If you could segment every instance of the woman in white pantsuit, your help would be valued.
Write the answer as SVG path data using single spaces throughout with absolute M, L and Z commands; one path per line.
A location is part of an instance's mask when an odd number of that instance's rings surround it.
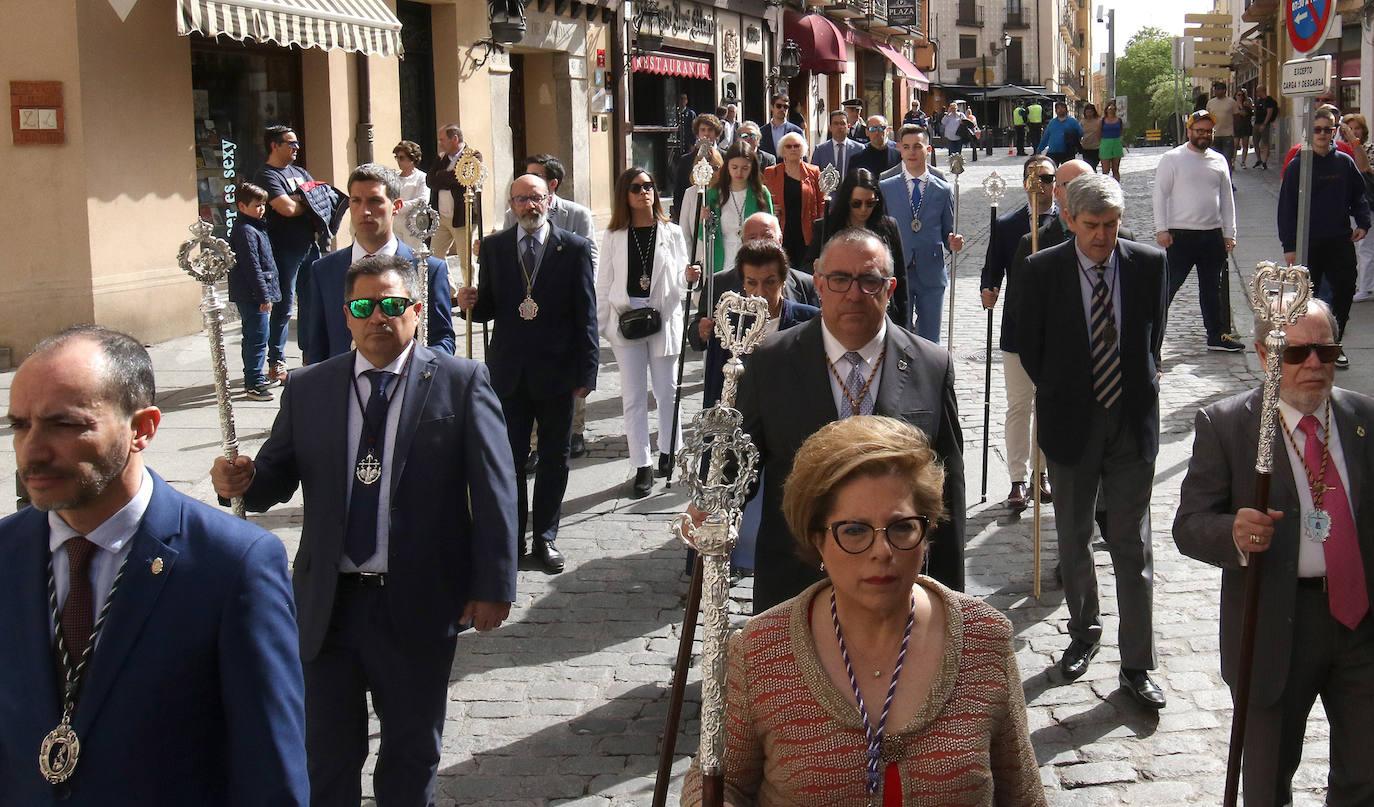
M 631 496 L 641 498 L 652 492 L 654 469 L 651 465 L 648 418 L 648 392 L 651 383 L 658 412 L 658 474 L 665 477 L 672 462 L 673 404 L 678 354 L 684 326 L 683 297 L 687 290 L 686 268 L 688 261 L 686 242 L 678 226 L 672 223 L 664 212 L 653 178 L 643 168 L 631 168 L 619 176 L 614 190 L 612 218 L 601 242 L 597 287 L 598 324 L 601 335 L 611 344 L 620 372 L 625 428 L 631 462 L 635 470 Z M 620 317 L 631 309 L 656 308 L 661 318 L 661 329 L 650 335 L 630 340 L 621 332 Z

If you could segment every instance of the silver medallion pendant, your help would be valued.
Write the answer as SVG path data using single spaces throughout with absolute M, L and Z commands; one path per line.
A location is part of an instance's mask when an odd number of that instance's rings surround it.
M 919 233 L 922 228 L 922 222 L 918 219 L 913 219 L 910 226 L 913 233 Z
M 639 282 L 639 286 L 641 290 L 648 291 L 651 286 L 651 278 L 647 275 L 641 275 Z
M 366 456 L 358 461 L 355 468 L 355 475 L 358 481 L 369 486 L 378 482 L 382 474 L 382 465 L 370 450 Z
M 80 751 L 80 741 L 70 725 L 68 718 L 64 717 L 61 723 L 44 737 L 40 748 L 39 759 L 40 772 L 50 784 L 59 784 L 68 780 L 72 775 L 77 764 Z
M 1323 509 L 1315 509 L 1308 512 L 1304 519 L 1304 530 L 1309 540 L 1319 543 L 1323 543 L 1328 539 L 1331 528 L 1331 518 L 1328 512 Z
M 525 299 L 519 304 L 518 309 L 519 316 L 523 319 L 528 321 L 536 318 L 538 311 L 538 305 L 528 294 Z

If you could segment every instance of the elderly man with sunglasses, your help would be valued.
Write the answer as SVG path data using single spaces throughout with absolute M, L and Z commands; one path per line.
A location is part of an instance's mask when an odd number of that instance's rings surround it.
M 1222 677 L 1234 687 L 1239 665 L 1246 564 L 1264 552 L 1243 769 L 1244 801 L 1247 807 L 1291 804 L 1293 775 L 1301 760 L 1307 717 L 1316 698 L 1321 696 L 1330 728 L 1327 803 L 1333 805 L 1374 804 L 1374 626 L 1369 614 L 1374 576 L 1374 520 L 1368 486 L 1374 481 L 1374 448 L 1367 430 L 1374 426 L 1374 399 L 1333 386 L 1338 347 L 1335 319 L 1329 305 L 1314 299 L 1298 322 L 1288 327 L 1279 386 L 1279 428 L 1275 440 L 1268 513 L 1249 507 L 1256 499 L 1256 457 L 1263 391 L 1255 389 L 1205 407 L 1196 415 L 1194 446 L 1172 532 L 1182 553 L 1222 569 L 1220 648 Z M 1255 347 L 1263 363 L 1271 322 L 1255 322 Z
M 830 238 L 822 252 L 813 279 L 821 301 L 821 315 L 768 339 L 753 355 L 740 383 L 737 407 L 742 412 L 744 428 L 759 449 L 767 482 L 758 495 L 765 496 L 755 560 L 754 610 L 756 614 L 790 598 L 820 578 L 816 570 L 799 559 L 782 511 L 782 480 L 787 479 L 800 444 L 827 423 L 863 413 L 898 417 L 924 431 L 946 469 L 944 503 L 950 519 L 936 527 L 927 563 L 930 575 L 951 588 L 963 590 L 964 494 L 962 438 L 953 383 L 953 365 L 949 352 L 893 324 L 885 314 L 895 286 L 891 253 L 886 243 L 870 230 L 848 229 Z

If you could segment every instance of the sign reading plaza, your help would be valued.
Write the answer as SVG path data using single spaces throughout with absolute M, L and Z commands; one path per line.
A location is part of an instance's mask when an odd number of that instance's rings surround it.
M 1291 60 L 1282 64 L 1280 86 L 1281 94 L 1286 97 L 1318 96 L 1329 88 L 1331 78 L 1332 58 L 1329 54 L 1312 58 Z

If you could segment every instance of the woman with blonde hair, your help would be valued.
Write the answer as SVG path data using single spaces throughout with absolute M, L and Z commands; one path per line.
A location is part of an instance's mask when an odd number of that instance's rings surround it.
M 717 170 L 705 195 L 706 206 L 700 226 L 696 230 L 698 260 L 704 264 L 706 255 L 706 234 L 708 223 L 714 234 L 715 244 L 712 256 L 714 273 L 733 268 L 735 253 L 742 242 L 743 222 L 756 212 L 774 213 L 773 198 L 763 183 L 755 147 L 740 139 L 723 155 L 723 163 Z M 679 224 L 689 233 L 696 224 L 697 193 L 689 186 L 686 197 L 680 204 Z
M 807 148 L 805 138 L 795 131 L 783 136 L 778 146 L 780 162 L 763 170 L 763 182 L 774 201 L 774 214 L 780 221 L 783 237 L 783 246 L 793 267 L 800 266 L 805 259 L 808 247 L 813 238 L 812 221 L 824 215 L 824 196 L 820 187 L 820 169 L 806 162 Z
M 726 805 L 748 805 L 1009 805 L 1042 807 L 1046 801 L 1028 731 L 1024 696 L 1013 648 L 1010 621 L 981 600 L 953 591 L 921 574 L 929 530 L 945 516 L 942 500 L 944 473 L 924 433 L 900 420 L 859 415 L 824 426 L 801 445 L 785 487 L 783 510 L 801 556 L 820 567 L 826 578 L 751 620 L 729 640 L 723 769 Z M 701 772 L 695 761 L 687 775 L 681 803 L 692 807 L 701 803 Z
M 655 181 L 644 168 L 634 167 L 622 173 L 615 184 L 611 219 L 600 245 L 596 287 L 598 330 L 612 347 L 620 373 L 625 432 L 634 473 L 630 496 L 641 499 L 652 491 L 654 470 L 651 464 L 647 397 L 651 385 L 658 412 L 658 476 L 666 476 L 672 461 L 672 413 L 680 335 L 684 327 L 683 297 L 687 289 L 686 268 L 689 256 L 682 232 L 664 213 Z

